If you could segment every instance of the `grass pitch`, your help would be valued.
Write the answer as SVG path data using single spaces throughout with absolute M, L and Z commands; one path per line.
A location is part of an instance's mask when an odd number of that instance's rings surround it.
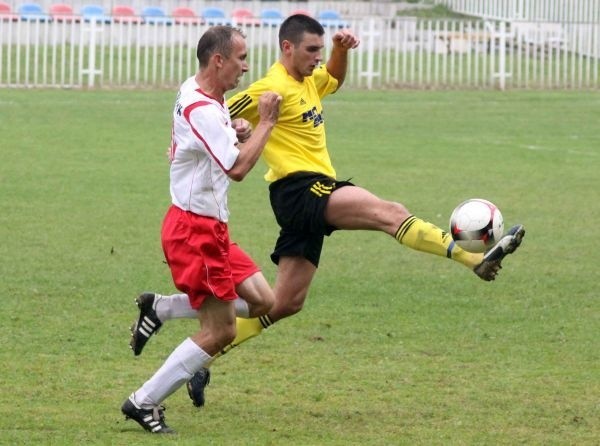
M 600 433 L 600 340 L 600 307 L 597 290 L 600 172 L 600 97 L 590 92 L 341 92 L 325 102 L 329 146 L 340 178 L 350 178 L 384 198 L 402 201 L 412 212 L 445 228 L 453 206 L 468 197 L 485 197 L 500 206 L 507 226 L 522 221 L 528 230 L 521 249 L 508 259 L 496 283 L 484 283 L 463 267 L 448 260 L 410 251 L 381 233 L 338 232 L 326 241 L 322 263 L 303 312 L 280 323 L 215 363 L 206 408 L 194 410 L 183 388 L 167 400 L 167 422 L 180 433 L 172 439 L 154 438 L 120 415 L 121 402 L 155 371 L 172 349 L 197 326 L 193 321 L 170 321 L 137 359 L 128 351 L 129 326 L 138 313 L 132 299 L 142 290 L 174 291 L 160 250 L 159 227 L 169 200 L 166 154 L 174 92 L 1 90 L 0 237 L 0 444 L 133 444 L 300 445 L 597 444 Z M 269 207 L 261 163 L 245 182 L 231 186 L 231 234 L 255 257 L 271 280 L 275 271 L 268 258 L 277 230 Z

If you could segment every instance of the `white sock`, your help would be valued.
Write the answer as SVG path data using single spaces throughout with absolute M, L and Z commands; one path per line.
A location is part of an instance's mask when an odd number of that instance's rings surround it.
M 237 317 L 245 318 L 249 318 L 250 311 L 248 303 L 243 299 L 239 297 L 238 298 L 234 300 L 235 311 Z
M 155 374 L 138 389 L 133 395 L 134 402 L 140 407 L 147 409 L 158 405 L 163 401 L 171 394 L 185 383 L 190 380 L 193 375 L 212 360 L 211 356 L 189 338 L 186 338 L 171 354 Z
M 154 303 L 154 309 L 159 319 L 163 322 L 171 319 L 182 318 L 197 318 L 197 310 L 193 309 L 189 301 L 189 297 L 185 294 L 176 294 L 169 296 L 163 296 L 157 294 Z

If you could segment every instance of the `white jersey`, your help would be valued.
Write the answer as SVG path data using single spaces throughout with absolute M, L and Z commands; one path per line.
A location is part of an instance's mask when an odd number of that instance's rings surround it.
M 203 93 L 192 76 L 184 82 L 180 88 L 176 101 L 173 114 L 172 138 L 169 156 L 171 161 L 170 174 L 170 190 L 173 204 L 182 209 L 200 215 L 214 218 L 224 222 L 228 221 L 227 191 L 229 186 L 229 178 L 227 174 L 234 164 L 239 154 L 236 132 L 232 127 L 229 111 L 226 104 Z

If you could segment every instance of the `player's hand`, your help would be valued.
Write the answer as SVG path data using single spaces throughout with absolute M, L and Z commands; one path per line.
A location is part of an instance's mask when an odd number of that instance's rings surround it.
M 250 123 L 246 120 L 242 118 L 237 118 L 232 121 L 232 126 L 236 133 L 237 138 L 240 143 L 244 143 L 246 141 L 250 138 L 252 132 L 252 128 Z
M 279 109 L 282 98 L 280 95 L 274 92 L 265 92 L 259 97 L 258 111 L 261 120 L 268 121 L 274 124 L 277 122 L 279 115 Z
M 357 48 L 361 40 L 350 31 L 351 30 L 344 29 L 338 31 L 333 35 L 332 39 L 334 48 L 335 48 L 347 51 L 348 50 Z

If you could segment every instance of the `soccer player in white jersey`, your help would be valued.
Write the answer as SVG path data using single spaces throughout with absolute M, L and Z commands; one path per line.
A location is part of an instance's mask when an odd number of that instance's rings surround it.
M 122 413 L 140 424 L 145 430 L 155 433 L 170 433 L 174 431 L 165 424 L 162 402 L 196 373 L 210 363 L 215 355 L 236 337 L 236 316 L 258 316 L 267 312 L 273 301 L 273 293 L 255 264 L 238 246 L 230 242 L 227 224 L 228 218 L 227 193 L 230 180 L 241 181 L 256 163 L 278 118 L 281 96 L 270 91 L 261 96 L 259 106 L 260 119 L 249 136 L 247 123 L 239 121 L 233 126 L 224 97 L 225 92 L 236 87 L 240 78 L 248 69 L 245 38 L 239 30 L 229 27 L 212 27 L 201 36 L 197 48 L 199 71 L 183 83 L 177 96 L 173 114 L 172 139 L 170 149 L 170 188 L 172 203 L 164 219 L 161 235 L 163 250 L 176 287 L 186 294 L 189 306 L 200 322 L 200 330 L 182 342 L 171 354 L 155 374 L 130 396 L 122 405 Z M 255 293 L 246 293 L 247 301 L 240 298 L 236 288 L 242 284 L 248 289 L 255 289 Z
M 322 98 L 339 90 L 345 79 L 349 51 L 359 46 L 359 40 L 350 30 L 339 30 L 332 35 L 332 52 L 326 64 L 321 65 L 324 29 L 316 20 L 304 15 L 292 15 L 283 22 L 279 30 L 280 59 L 271 67 L 266 75 L 228 100 L 232 118 L 242 117 L 256 124 L 258 117 L 257 100 L 264 91 L 275 91 L 283 97 L 279 119 L 265 148 L 263 156 L 269 169 L 264 178 L 270 182 L 269 190 L 272 209 L 281 230 L 271 257 L 278 267 L 274 288 L 276 302 L 266 315 L 252 319 L 238 319 L 237 337 L 225 351 L 261 333 L 263 329 L 280 320 L 298 313 L 303 307 L 310 285 L 318 267 L 324 238 L 336 230 L 370 230 L 385 233 L 401 244 L 415 250 L 448 258 L 467 267 L 483 280 L 494 280 L 506 255 L 515 251 L 520 244 L 525 232 L 522 225 L 516 225 L 493 247 L 485 253 L 472 253 L 462 250 L 444 230 L 411 214 L 403 204 L 382 199 L 367 190 L 348 181 L 338 180 L 330 159 L 326 140 Z M 196 405 L 204 404 L 204 388 L 210 375 L 208 369 L 202 369 L 188 384 L 188 392 Z

